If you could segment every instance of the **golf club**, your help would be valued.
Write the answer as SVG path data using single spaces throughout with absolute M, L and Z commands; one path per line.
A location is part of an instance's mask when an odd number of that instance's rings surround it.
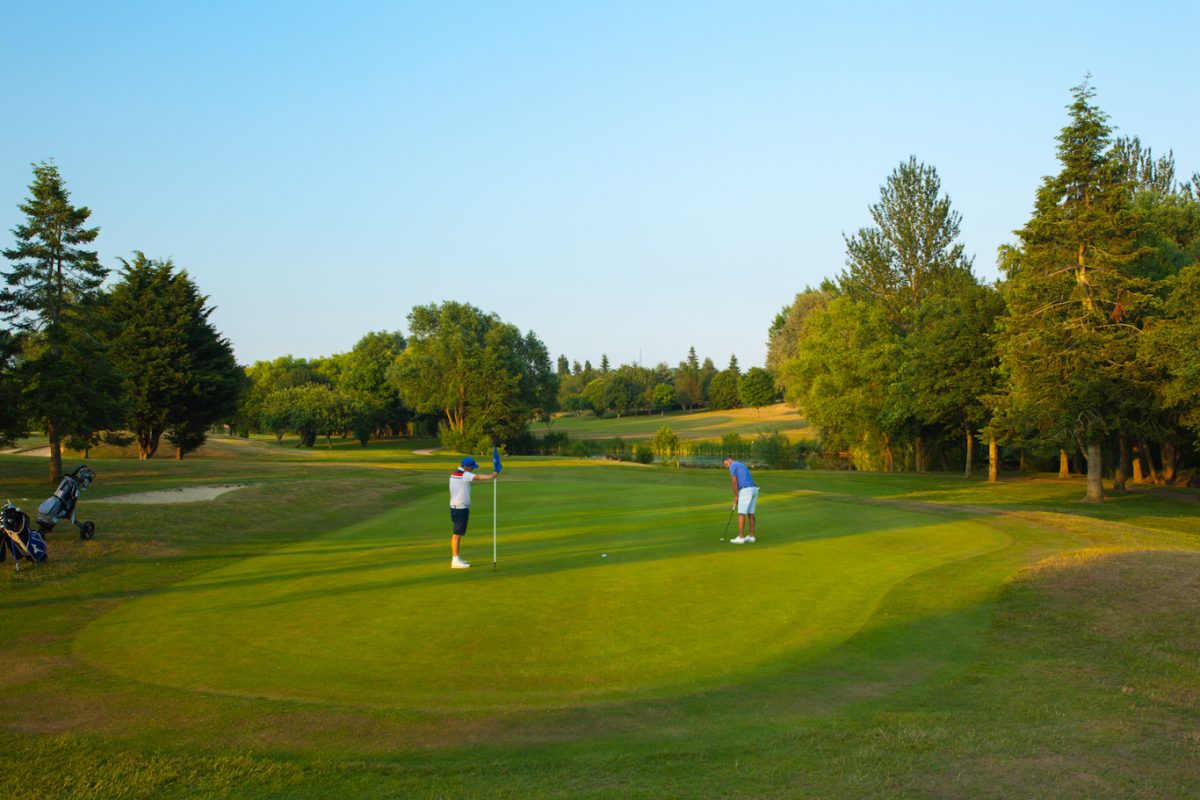
M 729 526 L 732 520 L 733 514 L 737 507 L 732 507 L 725 529 L 723 533 L 722 540 L 724 540 L 727 536 Z

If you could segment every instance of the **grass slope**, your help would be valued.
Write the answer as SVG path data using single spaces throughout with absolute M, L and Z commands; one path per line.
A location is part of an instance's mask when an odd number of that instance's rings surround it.
M 534 426 L 535 432 L 542 436 L 551 431 L 568 433 L 573 439 L 605 439 L 619 437 L 631 440 L 652 438 L 661 427 L 666 426 L 682 439 L 718 439 L 727 433 L 736 433 L 746 438 L 752 437 L 762 430 L 778 428 L 793 440 L 806 436 L 812 437 L 813 433 L 804 419 L 795 409 L 785 404 L 778 404 L 758 409 L 734 409 L 719 411 L 676 412 L 657 414 L 597 418 L 591 415 L 575 416 L 567 414 L 558 416 L 550 426 Z
M 538 459 L 512 459 L 500 484 L 501 564 L 490 569 L 490 486 L 480 485 L 466 553 L 477 568 L 454 574 L 446 567 L 445 459 L 407 454 L 399 446 L 290 453 L 253 443 L 228 457 L 176 462 L 97 461 L 98 481 L 79 508 L 98 523 L 97 539 L 84 544 L 67 531 L 51 534 L 51 563 L 0 577 L 10 613 L 0 635 L 0 738 L 11 763 L 37 766 L 0 773 L 0 791 L 22 797 L 1012 797 L 1181 797 L 1199 794 L 1200 712 L 1197 708 L 1200 516 L 1187 500 L 1132 491 L 1099 508 L 1077 504 L 1079 481 L 1025 480 L 993 485 L 947 477 L 764 472 L 759 545 L 739 548 L 717 541 L 728 516 L 721 473 Z M 158 507 L 105 504 L 102 497 L 166 486 L 237 481 L 251 486 L 213 502 Z M 48 494 L 39 460 L 0 456 L 0 486 L 16 498 Z

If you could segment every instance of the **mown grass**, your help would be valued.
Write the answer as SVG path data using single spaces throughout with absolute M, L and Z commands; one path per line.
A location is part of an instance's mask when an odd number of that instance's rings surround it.
M 0 632 L 0 739 L 12 767 L 0 773 L 4 796 L 104 798 L 179 797 L 1183 797 L 1200 795 L 1199 652 L 1200 515 L 1188 500 L 1133 491 L 1100 507 L 1081 505 L 1081 481 L 1015 479 L 996 486 L 955 477 L 762 472 L 761 543 L 743 551 L 717 541 L 727 516 L 724 473 L 548 459 L 510 459 L 501 483 L 501 565 L 490 571 L 490 485 L 479 485 L 466 553 L 484 568 L 457 575 L 446 569 L 445 476 L 450 457 L 412 455 L 401 445 L 279 455 L 275 444 L 250 442 L 229 458 L 94 462 L 99 478 L 79 509 L 98 523 L 97 538 L 84 544 L 68 528 L 51 534 L 51 562 L 15 575 L 7 562 L 0 583 L 8 614 Z M 249 484 L 217 501 L 173 506 L 106 505 L 104 496 L 205 482 Z M 48 495 L 43 460 L 0 456 L 0 494 Z
M 777 404 L 759 409 L 735 409 L 718 411 L 674 412 L 660 414 L 613 416 L 597 418 L 589 413 L 584 415 L 562 414 L 557 416 L 551 425 L 534 426 L 534 432 L 543 436 L 549 432 L 567 433 L 572 439 L 606 439 L 619 437 L 630 440 L 652 438 L 661 427 L 668 426 L 680 439 L 720 439 L 724 434 L 735 433 L 751 439 L 761 431 L 778 429 L 794 441 L 803 437 L 814 438 L 814 433 L 802 416 L 785 404 Z

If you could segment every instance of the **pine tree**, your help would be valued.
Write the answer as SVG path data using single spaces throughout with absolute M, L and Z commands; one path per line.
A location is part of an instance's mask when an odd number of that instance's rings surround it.
M 6 285 L 0 292 L 0 315 L 25 335 L 25 353 L 19 372 L 24 408 L 31 422 L 45 429 L 50 443 L 50 479 L 56 482 L 62 475 L 62 439 L 108 422 L 105 418 L 118 407 L 121 384 L 112 374 L 106 355 L 95 344 L 93 311 L 106 270 L 100 265 L 96 251 L 86 249 L 99 235 L 99 227 L 85 227 L 91 213 L 88 208 L 73 206 L 61 175 L 54 163 L 33 164 L 34 180 L 29 186 L 30 196 L 20 207 L 27 220 L 13 229 L 17 244 L 3 253 L 13 266 L 4 275 Z M 88 402 L 82 403 L 78 393 L 88 392 Z
M 1095 92 L 1086 82 L 1074 88 L 1069 121 L 1058 137 L 1059 174 L 1045 179 L 1038 192 L 1033 216 L 1018 233 L 1021 248 L 1006 255 L 1004 294 L 1007 309 L 997 341 L 1001 365 L 1009 379 L 1012 404 L 1024 418 L 1036 420 L 1041 434 L 1050 441 L 1077 441 L 1088 460 L 1087 501 L 1103 502 L 1101 444 L 1119 425 L 1119 402 L 1127 387 L 1125 376 L 1135 353 L 1138 328 L 1149 299 L 1150 282 L 1135 275 L 1137 221 L 1129 206 L 1130 188 L 1113 147 L 1107 117 L 1091 103 Z
M 137 440 L 140 459 L 151 458 L 157 450 L 161 436 L 167 434 L 179 458 L 204 443 L 208 427 L 234 413 L 242 381 L 242 371 L 237 367 L 230 345 L 207 320 L 213 311 L 185 271 L 177 273 L 171 260 L 148 259 L 142 252 L 135 252 L 132 262 L 121 259 L 123 267 L 121 278 L 104 302 L 104 314 L 111 326 L 113 359 L 129 386 L 130 402 L 128 425 Z

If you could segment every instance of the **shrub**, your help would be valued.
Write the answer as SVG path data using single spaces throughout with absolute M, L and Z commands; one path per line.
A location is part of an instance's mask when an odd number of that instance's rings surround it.
M 656 452 L 660 455 L 666 456 L 674 454 L 677 450 L 679 446 L 679 441 L 678 437 L 669 426 L 664 425 L 657 430 L 653 441 L 653 445 Z
M 569 435 L 565 432 L 552 432 L 547 433 L 542 440 L 542 452 L 546 455 L 562 455 L 568 453 L 571 443 Z
M 645 464 L 649 464 L 653 462 L 654 458 L 654 454 L 653 450 L 649 444 L 642 442 L 638 442 L 634 449 L 634 458 L 638 463 Z
M 569 452 L 571 456 L 579 458 L 587 458 L 592 456 L 595 452 L 595 446 L 594 442 L 590 440 L 581 439 L 570 442 Z
M 788 439 L 779 429 L 775 428 L 767 431 L 761 431 L 755 443 L 754 450 L 757 460 L 772 469 L 791 469 L 795 463 L 795 452 Z

